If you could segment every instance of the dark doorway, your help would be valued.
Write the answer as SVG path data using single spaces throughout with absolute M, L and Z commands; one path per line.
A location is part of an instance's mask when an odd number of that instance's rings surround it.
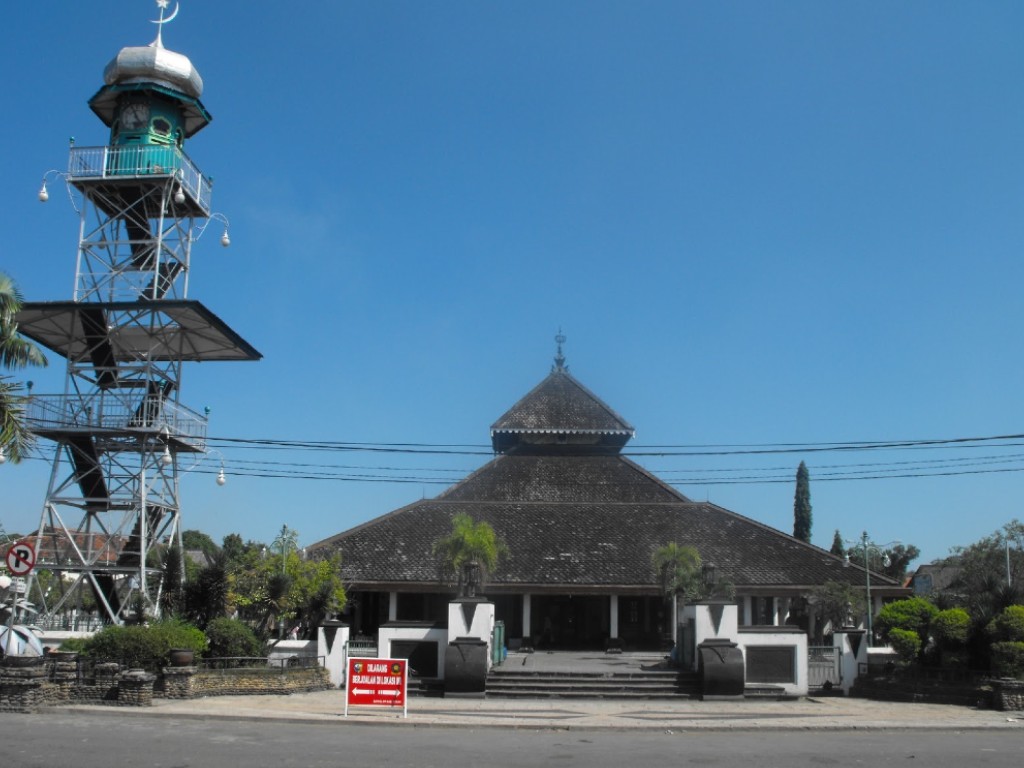
M 610 637 L 610 618 L 609 597 L 603 596 L 554 595 L 534 595 L 531 604 L 531 635 L 537 649 L 582 650 L 604 649 L 606 640 Z

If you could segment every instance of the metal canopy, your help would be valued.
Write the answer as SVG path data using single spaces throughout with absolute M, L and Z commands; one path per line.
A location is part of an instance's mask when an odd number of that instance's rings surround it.
M 106 320 L 111 351 L 116 360 L 182 361 L 253 361 L 261 359 L 262 355 L 205 306 L 195 300 L 163 300 L 151 302 L 26 302 L 16 316 L 18 332 L 67 359 L 78 359 L 87 354 L 91 330 L 83 322 L 83 313 L 102 311 Z

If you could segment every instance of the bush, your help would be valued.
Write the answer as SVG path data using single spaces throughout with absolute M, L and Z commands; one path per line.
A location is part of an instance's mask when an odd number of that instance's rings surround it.
M 914 597 L 886 604 L 879 613 L 874 623 L 875 628 L 885 636 L 889 634 L 890 630 L 897 628 L 915 632 L 923 640 L 927 637 L 929 626 L 932 620 L 938 613 L 938 609 L 926 599 L 918 597 Z
M 896 628 L 894 628 L 888 631 L 888 638 L 891 645 L 898 655 L 901 661 L 908 663 L 914 661 L 921 649 L 922 644 L 920 636 L 915 631 Z
M 64 640 L 59 647 L 59 651 L 64 652 L 82 653 L 88 640 L 88 638 L 76 637 Z
M 991 659 L 992 671 L 996 676 L 1007 677 L 1024 678 L 1024 642 L 1014 641 L 1002 641 L 991 644 Z
M 970 637 L 971 621 L 969 614 L 961 608 L 952 608 L 938 612 L 931 621 L 931 633 L 939 647 L 944 650 L 955 650 L 964 646 Z
M 992 620 L 986 628 L 987 633 L 996 641 L 1024 642 L 1024 606 L 1018 605 L 1013 605 L 1008 607 L 999 615 Z
M 212 620 L 205 631 L 210 644 L 206 655 L 211 658 L 264 656 L 263 645 L 252 629 L 245 623 L 236 619 L 224 618 Z
M 82 652 L 93 659 L 104 661 L 116 661 L 129 667 L 156 670 L 169 664 L 169 653 L 171 649 L 186 649 L 194 651 L 197 655 L 202 653 L 206 646 L 206 637 L 201 631 L 193 626 L 177 620 L 167 620 L 148 625 L 120 626 L 110 626 L 96 634 L 86 642 Z

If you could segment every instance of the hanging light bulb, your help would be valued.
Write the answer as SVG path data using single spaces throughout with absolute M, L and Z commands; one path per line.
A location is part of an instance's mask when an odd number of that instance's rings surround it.
M 161 457 L 161 462 L 165 465 L 170 465 L 173 461 L 173 457 L 169 450 L 169 446 L 165 445 L 164 451 Z
M 48 201 L 49 197 L 45 179 L 44 177 L 40 190 L 38 194 L 38 200 L 44 203 Z
M 230 246 L 231 243 L 227 227 L 225 229 L 220 240 L 222 246 L 226 248 Z
M 218 473 L 216 480 L 217 485 L 221 486 L 225 485 L 226 481 L 226 477 L 225 472 L 222 466 Z
M 179 183 L 173 197 L 175 204 L 179 205 L 183 205 L 186 199 L 182 188 Z

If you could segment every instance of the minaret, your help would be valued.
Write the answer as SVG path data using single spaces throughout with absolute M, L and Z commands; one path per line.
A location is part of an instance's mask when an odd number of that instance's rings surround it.
M 104 85 L 88 103 L 110 131 L 107 146 L 71 147 L 67 172 L 47 173 L 39 198 L 47 201 L 46 178 L 56 174 L 72 189 L 80 219 L 74 294 L 71 301 L 26 303 L 17 318 L 19 331 L 67 360 L 65 393 L 31 396 L 26 415 L 33 432 L 55 444 L 52 472 L 36 538 L 38 569 L 53 571 L 49 596 L 31 594 L 44 619 L 76 609 L 97 609 L 105 621 L 119 623 L 131 614 L 160 615 L 163 558 L 168 546 L 181 543 L 179 475 L 207 458 L 207 416 L 185 406 L 180 397 L 184 362 L 258 360 L 261 355 L 200 302 L 188 298 L 191 250 L 214 218 L 226 226 L 220 243 L 228 246 L 227 218 L 211 211 L 211 182 L 184 151 L 184 142 L 212 120 L 200 99 L 204 83 L 188 58 L 163 47 L 163 26 L 178 14 L 165 16 L 168 0 L 159 0 L 158 37 L 148 46 L 123 48 L 104 70 Z

